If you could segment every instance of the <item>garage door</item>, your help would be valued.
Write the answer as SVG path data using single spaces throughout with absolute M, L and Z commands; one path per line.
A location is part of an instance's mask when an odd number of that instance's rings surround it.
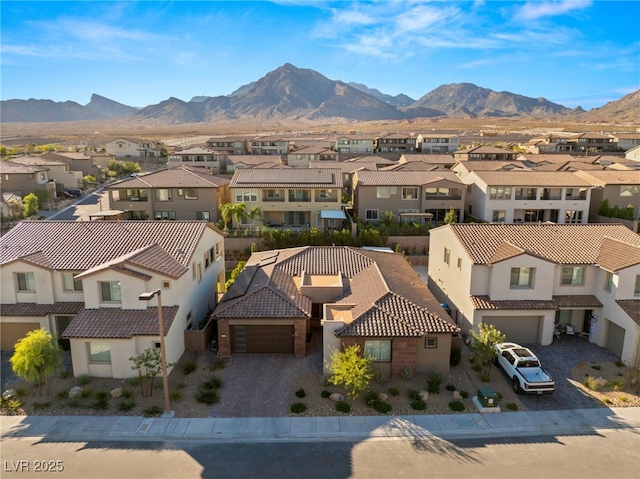
M 255 326 L 233 325 L 231 328 L 231 335 L 232 353 L 294 353 L 294 329 L 293 325 L 284 325 L 272 326 L 268 325 L 260 326 Z
M 508 317 L 484 316 L 482 322 L 493 325 L 505 335 L 507 341 L 519 343 L 539 343 L 540 316 L 518 316 Z
M 2 351 L 13 351 L 15 343 L 20 339 L 24 338 L 29 331 L 35 330 L 40 328 L 40 324 L 36 322 L 32 323 L 2 323 L 0 326 L 0 336 L 1 334 L 0 347 Z
M 625 334 L 625 330 L 621 327 L 608 320 L 607 319 L 608 329 L 606 347 L 615 354 L 620 357 L 622 354 Z

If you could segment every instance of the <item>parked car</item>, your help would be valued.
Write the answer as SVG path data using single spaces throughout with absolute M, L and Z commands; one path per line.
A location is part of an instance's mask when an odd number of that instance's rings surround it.
M 555 382 L 547 372 L 542 368 L 538 359 L 529 349 L 518 344 L 505 342 L 494 345 L 494 348 L 497 353 L 496 361 L 506 373 L 511 380 L 513 390 L 517 393 L 523 392 L 533 394 L 550 394 L 554 392 L 555 388 Z
M 77 197 L 82 196 L 83 192 L 79 189 L 66 189 L 64 192 L 65 196 L 66 196 L 69 198 Z

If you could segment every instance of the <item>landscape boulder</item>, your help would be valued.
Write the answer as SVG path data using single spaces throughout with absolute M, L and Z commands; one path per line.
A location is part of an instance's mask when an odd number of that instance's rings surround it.
M 329 397 L 330 400 L 334 402 L 339 402 L 344 400 L 344 396 L 342 394 L 336 393 L 332 393 Z
M 386 401 L 388 399 L 388 395 L 384 393 L 380 393 L 379 395 L 379 399 L 382 401 Z
M 2 397 L 3 399 L 7 400 L 15 397 L 16 395 L 16 391 L 13 389 L 7 389 L 7 390 L 3 392 Z
M 110 394 L 112 398 L 117 398 L 122 396 L 122 388 L 118 387 L 110 391 Z
M 81 396 L 83 392 L 83 388 L 79 386 L 74 386 L 76 387 L 72 387 L 69 392 L 69 399 L 73 399 Z
M 429 397 L 429 393 L 426 391 L 423 390 L 419 392 L 420 399 L 425 402 L 427 401 Z
M 453 394 L 453 399 L 458 400 L 462 399 L 462 398 L 461 394 L 457 391 L 454 391 Z

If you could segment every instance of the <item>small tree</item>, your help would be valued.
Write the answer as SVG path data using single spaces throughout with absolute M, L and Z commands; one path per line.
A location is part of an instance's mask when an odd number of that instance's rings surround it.
M 23 206 L 22 201 L 19 197 L 12 197 L 6 201 L 7 206 L 11 217 L 15 218 L 19 216 L 23 210 Z
M 231 203 L 224 203 L 219 206 L 219 209 L 220 213 L 225 225 L 225 229 L 227 229 L 230 222 L 232 221 L 233 217 L 233 211 L 234 205 Z
M 492 363 L 494 358 L 497 357 L 497 351 L 492 347 L 496 344 L 504 342 L 506 336 L 499 331 L 492 324 L 480 323 L 478 331 L 472 330 L 471 333 L 473 340 L 472 349 L 476 357 L 486 368 L 485 377 L 489 378 Z
M 38 198 L 33 192 L 23 198 L 23 218 L 27 218 L 31 216 L 36 215 L 39 209 L 39 202 Z
M 357 397 L 359 393 L 367 389 L 370 381 L 373 377 L 371 370 L 371 365 L 373 361 L 373 357 L 366 357 L 360 354 L 360 346 L 356 345 L 346 347 L 343 351 L 334 350 L 331 355 L 329 367 L 331 374 L 329 381 L 335 385 L 343 384 L 351 396 Z
M 86 187 L 87 187 L 92 184 L 95 184 L 96 182 L 97 181 L 95 177 L 91 175 L 85 175 L 83 178 L 83 186 Z
M 232 215 L 236 222 L 239 228 L 243 219 L 247 217 L 247 213 L 246 204 L 242 202 L 243 203 L 237 203 L 233 204 Z
M 393 225 L 396 221 L 395 213 L 392 211 L 383 211 L 381 214 L 381 223 L 384 225 L 389 226 Z
M 450 208 L 448 212 L 445 214 L 444 221 L 447 224 L 453 224 L 457 223 L 458 219 L 457 215 L 454 209 Z
M 26 336 L 18 341 L 15 345 L 15 351 L 10 360 L 13 371 L 20 377 L 30 383 L 38 382 L 38 390 L 40 396 L 43 376 L 45 381 L 45 391 L 47 395 L 49 394 L 48 377 L 59 369 L 62 363 L 62 352 L 55 339 L 50 333 L 43 329 L 40 329 L 28 332 Z
M 253 205 L 248 211 L 246 214 L 249 219 L 251 220 L 251 224 L 252 228 L 253 229 L 255 225 L 254 224 L 256 219 L 262 219 L 263 217 L 263 212 L 260 206 L 258 205 Z
M 144 396 L 143 382 L 149 381 L 150 385 L 150 396 L 153 396 L 153 385 L 154 379 L 161 371 L 161 353 L 159 349 L 146 348 L 143 352 L 129 358 L 133 363 L 132 369 L 137 370 L 140 378 L 141 395 Z

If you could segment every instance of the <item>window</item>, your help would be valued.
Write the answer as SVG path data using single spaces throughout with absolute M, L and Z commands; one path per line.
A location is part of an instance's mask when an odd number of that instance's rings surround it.
M 202 279 L 202 264 L 200 263 L 197 264 L 196 275 L 197 280 L 199 283 Z
M 162 281 L 162 288 L 165 289 L 171 289 L 171 282 L 169 281 Z
M 562 272 L 561 285 L 584 285 L 584 267 L 562 267 Z
M 460 271 L 462 268 L 462 258 L 458 258 L 457 261 L 457 267 Z
M 392 193 L 392 188 L 390 187 L 377 187 L 376 196 L 378 198 L 390 198 L 390 197 Z
M 565 213 L 565 223 L 577 224 L 582 223 L 582 211 L 568 210 Z
M 176 219 L 176 215 L 175 211 L 157 211 L 153 213 L 156 220 L 174 220 Z
M 587 192 L 586 188 L 567 188 L 566 191 L 566 195 L 565 195 L 567 200 L 585 200 L 586 198 L 586 192 Z
M 110 345 L 106 342 L 89 342 L 88 345 L 89 355 L 89 359 L 91 363 L 99 363 L 110 364 L 111 360 Z
M 535 274 L 535 268 L 530 268 L 511 268 L 510 281 L 510 288 L 530 288 L 533 286 L 533 282 Z
M 450 265 L 450 253 L 451 253 L 450 249 L 449 249 L 445 247 L 444 250 L 444 262 L 448 265 Z
M 146 211 L 130 211 L 130 215 L 132 220 L 148 220 L 149 218 L 149 213 Z
M 121 302 L 121 286 L 120 282 L 100 282 L 101 298 L 102 302 Z
M 223 241 L 217 242 L 215 250 L 216 258 L 217 259 L 221 258 L 223 253 Z
M 634 296 L 640 296 L 640 274 L 636 276 L 634 290 Z
M 372 357 L 374 361 L 379 362 L 391 362 L 391 340 L 365 340 L 364 355 L 367 357 Z
M 427 337 L 425 340 L 425 348 L 437 348 L 437 338 L 435 337 Z
M 374 210 L 365 210 L 365 219 L 367 220 L 374 221 L 378 220 L 378 210 L 376 209 Z
M 33 271 L 28 273 L 16 273 L 17 283 L 18 287 L 18 291 L 23 292 L 35 292 L 36 290 L 35 281 L 35 277 Z
M 506 212 L 505 210 L 494 210 L 493 212 L 493 216 L 492 221 L 495 222 L 505 222 Z
M 196 219 L 201 220 L 209 221 L 210 219 L 210 212 L 206 211 L 200 211 L 196 212 Z
M 490 199 L 494 200 L 497 199 L 499 200 L 510 199 L 511 195 L 511 188 L 509 187 L 491 187 L 490 190 Z
M 63 277 L 64 291 L 83 291 L 82 280 L 75 280 L 76 273 L 64 272 Z
M 402 199 L 405 200 L 414 200 L 418 199 L 418 188 L 416 187 L 403 187 L 402 190 Z
M 253 191 L 249 190 L 238 190 L 240 191 L 236 191 L 236 202 L 256 202 L 257 200 L 257 193 Z
M 185 188 L 184 191 L 184 199 L 187 200 L 197 200 L 198 198 L 198 193 L 196 188 Z
M 612 272 L 608 272 L 606 273 L 604 289 L 609 292 L 613 291 L 612 290 L 613 282 L 613 274 Z
M 537 196 L 537 188 L 515 188 L 515 200 L 536 200 Z
M 632 196 L 633 194 L 633 186 L 631 185 L 621 185 L 620 190 L 620 196 L 625 197 Z
M 111 197 L 112 201 L 120 201 L 120 190 L 112 190 L 111 193 Z
M 128 189 L 126 190 L 127 198 L 130 201 L 139 201 L 146 202 L 148 199 L 148 191 L 146 190 L 134 189 Z
M 155 192 L 155 197 L 157 201 L 170 201 L 172 200 L 171 189 L 156 189 Z

